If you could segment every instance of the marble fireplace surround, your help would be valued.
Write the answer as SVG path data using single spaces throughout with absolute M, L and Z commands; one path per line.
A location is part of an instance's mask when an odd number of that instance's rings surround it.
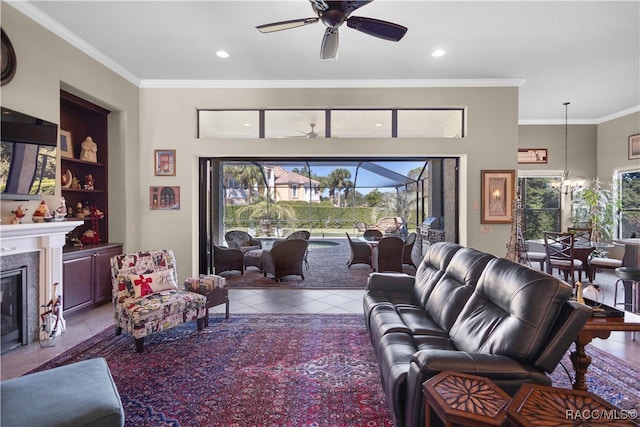
M 28 281 L 37 280 L 37 283 L 27 283 L 27 289 L 37 289 L 37 299 L 36 314 L 32 313 L 33 307 L 29 307 L 28 329 L 30 333 L 29 342 L 38 339 L 32 331 L 38 330 L 37 314 L 40 310 L 40 306 L 46 304 L 53 296 L 53 283 L 60 283 L 57 293 L 63 293 L 63 247 L 66 241 L 66 234 L 85 222 L 83 221 L 62 221 L 60 222 L 15 224 L 7 225 L 0 225 L 0 256 L 2 260 L 3 269 L 16 263 L 20 263 L 25 256 L 34 253 L 37 257 L 38 273 L 28 272 Z M 35 320 L 36 324 L 31 324 Z

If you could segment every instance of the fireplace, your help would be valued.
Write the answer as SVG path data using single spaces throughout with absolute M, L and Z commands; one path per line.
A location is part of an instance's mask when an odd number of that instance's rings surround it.
M 18 268 L 7 271 L 0 272 L 0 294 L 1 344 L 2 354 L 20 345 L 25 345 L 28 343 L 27 314 L 28 310 L 27 301 L 27 266 Z
M 20 338 L 20 345 L 26 336 L 27 343 L 38 341 L 40 326 L 39 315 L 40 307 L 52 299 L 54 292 L 53 283 L 60 283 L 62 287 L 57 290 L 64 295 L 64 287 L 62 273 L 63 248 L 66 234 L 84 222 L 81 221 L 64 221 L 60 222 L 15 224 L 9 225 L 0 224 L 0 271 L 7 272 L 26 267 L 26 290 L 19 298 L 26 298 L 21 316 L 26 316 L 26 332 Z M 2 315 L 4 320 L 5 311 L 4 294 L 3 297 Z M 65 319 L 62 312 L 61 317 L 64 326 Z M 8 312 L 15 309 L 11 304 L 12 310 L 7 308 Z M 4 338 L 4 322 L 2 334 Z M 6 350 L 3 343 L 2 351 Z

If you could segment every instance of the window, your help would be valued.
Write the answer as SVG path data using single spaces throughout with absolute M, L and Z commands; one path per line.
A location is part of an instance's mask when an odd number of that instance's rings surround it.
M 292 198 L 298 198 L 298 186 L 295 184 L 293 184 L 291 188 L 292 188 Z
M 620 198 L 621 206 L 619 219 L 620 227 L 620 238 L 640 237 L 640 171 L 634 172 L 626 172 L 620 174 Z
M 525 240 L 542 239 L 544 231 L 560 231 L 561 208 L 560 199 L 561 177 L 520 177 L 518 180 L 518 186 L 521 196 L 521 200 L 524 213 L 524 223 L 523 236 Z
M 464 138 L 465 109 L 460 107 L 452 108 L 399 109 L 389 108 L 367 109 L 317 109 L 313 110 L 299 109 L 277 110 L 273 109 L 259 110 L 198 110 L 198 138 L 215 139 L 250 138 L 395 138 Z

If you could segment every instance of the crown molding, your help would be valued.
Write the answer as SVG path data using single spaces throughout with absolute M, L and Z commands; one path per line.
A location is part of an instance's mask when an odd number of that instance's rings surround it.
M 521 87 L 524 83 L 525 79 L 409 79 L 395 80 L 391 79 L 385 80 L 266 80 L 153 80 L 141 80 L 140 88 L 186 88 L 199 89 L 214 88 L 227 89 L 250 88 L 254 89 L 263 88 L 396 88 L 437 87 Z

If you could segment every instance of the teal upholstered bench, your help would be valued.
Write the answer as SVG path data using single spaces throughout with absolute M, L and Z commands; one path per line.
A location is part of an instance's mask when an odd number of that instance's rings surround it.
M 124 426 L 124 412 L 118 392 L 105 359 L 100 357 L 31 374 L 1 382 L 1 408 L 0 423 L 2 427 L 25 426 L 96 426 Z

